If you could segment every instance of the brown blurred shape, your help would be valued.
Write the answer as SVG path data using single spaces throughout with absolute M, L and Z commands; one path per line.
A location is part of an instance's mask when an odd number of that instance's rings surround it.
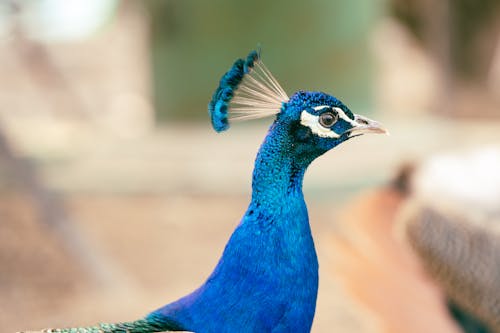
M 362 194 L 350 202 L 343 210 L 338 219 L 341 224 L 337 233 L 328 235 L 330 250 L 333 254 L 331 262 L 327 263 L 332 269 L 332 274 L 340 277 L 351 294 L 361 306 L 376 317 L 378 326 L 373 328 L 373 332 L 396 333 L 402 332 L 409 333 L 436 332 L 446 333 L 461 332 L 449 317 L 445 304 L 443 294 L 426 274 L 417 258 L 406 244 L 397 239 L 394 229 L 396 216 L 405 199 L 403 193 L 393 187 L 385 187 Z

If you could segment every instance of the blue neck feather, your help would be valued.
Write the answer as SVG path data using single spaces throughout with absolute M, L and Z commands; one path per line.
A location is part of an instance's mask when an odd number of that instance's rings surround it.
M 287 202 L 282 200 L 290 196 L 298 196 L 302 197 L 302 183 L 304 174 L 307 166 L 297 159 L 291 147 L 293 147 L 292 139 L 287 133 L 288 131 L 275 123 L 270 129 L 269 133 L 257 154 L 252 182 L 252 203 L 256 205 L 264 205 L 271 209 L 280 207 L 284 205 L 288 206 Z
M 189 295 L 150 314 L 157 319 L 175 323 L 183 329 L 200 332 L 309 332 L 314 315 L 318 284 L 318 263 L 309 224 L 307 211 L 302 192 L 302 181 L 306 168 L 313 158 L 300 158 L 296 154 L 290 132 L 283 123 L 275 122 L 271 128 L 256 158 L 252 188 L 252 200 L 245 215 L 232 235 L 216 268 L 206 282 L 198 289 Z

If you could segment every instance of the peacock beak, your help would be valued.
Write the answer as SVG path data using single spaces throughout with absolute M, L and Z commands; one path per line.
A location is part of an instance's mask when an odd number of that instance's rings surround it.
M 382 124 L 376 121 L 370 119 L 363 116 L 357 115 L 355 113 L 355 120 L 351 123 L 353 126 L 349 131 L 349 137 L 357 136 L 368 133 L 389 134 L 388 129 L 384 128 Z

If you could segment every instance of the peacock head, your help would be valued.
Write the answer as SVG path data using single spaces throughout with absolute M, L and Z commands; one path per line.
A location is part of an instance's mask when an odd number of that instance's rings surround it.
M 219 132 L 227 130 L 231 121 L 254 119 L 272 116 L 276 116 L 271 133 L 286 133 L 286 137 L 290 138 L 294 153 L 303 155 L 309 154 L 313 159 L 348 139 L 367 133 L 388 133 L 379 123 L 359 115 L 353 114 L 346 105 L 336 98 L 323 92 L 298 91 L 289 98 L 271 73 L 262 62 L 258 52 L 252 50 L 246 59 L 238 59 L 227 73 L 221 78 L 220 83 L 209 104 L 208 109 L 214 129 Z

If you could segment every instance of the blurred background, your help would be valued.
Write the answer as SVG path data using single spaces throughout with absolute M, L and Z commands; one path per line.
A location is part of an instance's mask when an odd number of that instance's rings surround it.
M 215 265 L 228 238 L 248 204 L 254 156 L 271 120 L 235 124 L 227 133 L 218 135 L 212 130 L 207 115 L 207 104 L 220 78 L 234 60 L 260 45 L 263 59 L 289 95 L 300 89 L 325 91 L 343 100 L 353 111 L 382 121 L 391 132 L 391 137 L 367 136 L 344 144 L 314 163 L 306 176 L 304 189 L 321 264 L 321 283 L 313 332 L 389 332 L 382 315 L 371 310 L 365 296 L 401 298 L 396 291 L 371 281 L 368 273 L 359 271 L 354 294 L 335 267 L 363 265 L 331 236 L 343 228 L 339 214 L 359 193 L 388 184 L 404 162 L 424 160 L 437 153 L 499 146 L 500 138 L 500 3 L 495 0 L 420 1 L 416 0 L 209 1 L 191 0 L 4 0 L 0 2 L 0 327 L 2 331 L 81 325 L 134 319 L 193 290 L 204 281 Z M 424 317 L 427 302 L 405 304 Z M 365 290 L 364 283 L 378 289 L 372 294 Z M 398 279 L 398 265 L 391 276 Z

